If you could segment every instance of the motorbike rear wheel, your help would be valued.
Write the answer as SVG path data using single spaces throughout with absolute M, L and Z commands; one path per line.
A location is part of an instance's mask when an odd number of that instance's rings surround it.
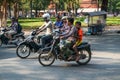
M 24 44 L 20 45 L 19 45 L 16 50 L 16 52 L 17 56 L 23 59 L 28 57 L 30 54 L 30 48 L 28 47 Z
M 82 50 L 81 52 L 80 50 L 80 57 L 79 61 L 75 61 L 80 65 L 86 65 L 91 59 L 91 52 L 90 52 L 86 50 Z
M 55 60 L 55 55 L 52 54 L 54 53 L 49 53 L 49 51 L 44 51 L 40 53 L 38 57 L 39 63 L 44 66 L 49 66 L 53 64 Z

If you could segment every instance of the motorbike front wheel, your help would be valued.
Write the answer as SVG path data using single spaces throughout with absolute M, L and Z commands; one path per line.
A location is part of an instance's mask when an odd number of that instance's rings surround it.
M 80 52 L 80 57 L 79 61 L 75 61 L 80 65 L 84 65 L 88 63 L 91 59 L 91 52 L 90 52 L 86 50 L 82 50 L 78 52 Z
M 17 56 L 23 59 L 28 57 L 30 54 L 30 48 L 24 44 L 20 45 L 19 45 L 16 50 L 16 52 Z
M 38 57 L 39 63 L 44 66 L 48 66 L 52 65 L 55 60 L 55 55 L 52 54 L 54 53 L 49 53 L 49 51 L 44 51 L 40 53 Z

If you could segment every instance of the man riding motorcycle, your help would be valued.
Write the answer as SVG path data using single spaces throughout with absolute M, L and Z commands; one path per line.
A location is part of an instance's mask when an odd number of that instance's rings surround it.
M 77 27 L 74 27 L 73 25 L 74 19 L 72 18 L 68 18 L 68 25 L 70 28 L 70 30 L 68 34 L 61 36 L 60 35 L 61 33 L 59 29 L 55 30 L 55 31 L 54 35 L 55 34 L 53 38 L 53 42 L 51 46 L 43 48 L 40 52 L 39 56 L 38 57 L 39 63 L 44 66 L 49 66 L 53 64 L 56 58 L 57 59 L 58 59 L 66 61 L 75 61 L 80 65 L 82 64 L 83 65 L 87 64 L 91 59 L 91 52 L 90 45 L 87 43 L 81 43 L 78 47 L 77 45 L 77 49 L 79 52 L 79 56 L 81 57 L 76 57 L 78 56 L 76 52 L 75 50 L 74 52 L 74 46 L 72 45 L 75 45 L 77 40 L 78 40 L 78 32 Z M 77 59 L 78 58 L 80 59 Z
M 55 22 L 53 27 L 56 29 L 59 28 L 60 30 L 63 26 L 63 23 L 61 19 L 61 17 L 62 16 L 58 15 L 56 17 L 56 22 Z
M 11 29 L 7 31 L 5 35 L 6 37 L 10 39 L 10 41 L 11 41 L 13 37 L 12 36 L 21 32 L 22 30 L 23 29 L 19 27 L 21 27 L 19 23 L 18 24 L 18 20 L 14 17 L 12 17 L 11 20 L 11 22 L 12 20 L 11 25 L 9 29 Z
M 62 18 L 63 26 L 60 30 L 61 32 L 60 36 L 61 34 L 61 36 L 64 35 L 68 34 L 70 30 L 70 26 L 69 28 L 67 20 L 68 17 L 67 16 L 63 16 Z
M 41 47 L 44 47 L 46 43 L 50 42 L 52 39 L 52 20 L 51 22 L 49 13 L 44 13 L 46 14 L 42 14 L 44 15 L 42 16 L 45 22 L 39 29 L 37 32 L 38 35 L 39 33 L 44 31 L 45 30 L 46 30 L 45 35 L 39 36 L 38 36 L 40 40 Z
M 68 48 L 70 48 L 75 44 L 77 35 L 77 29 L 78 28 L 74 27 L 73 22 L 74 24 L 74 19 L 72 18 L 68 18 L 68 25 L 70 28 L 70 29 L 69 33 L 60 37 L 62 39 L 67 39 L 65 41 L 68 43 L 66 44 Z M 73 57 L 69 57 L 68 60 L 69 60 Z

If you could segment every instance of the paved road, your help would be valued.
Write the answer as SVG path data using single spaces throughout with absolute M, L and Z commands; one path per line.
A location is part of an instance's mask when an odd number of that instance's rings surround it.
M 0 49 L 0 80 L 120 80 L 120 35 L 115 33 L 111 34 L 108 34 L 100 36 L 88 36 L 84 37 L 84 41 L 88 41 L 91 45 L 92 49 L 92 53 L 93 53 L 91 62 L 87 65 L 82 66 L 78 66 L 75 62 L 66 62 L 57 60 L 53 65 L 48 67 L 44 67 L 40 65 L 37 59 L 38 54 L 32 54 L 29 58 L 25 59 L 21 59 L 17 57 L 15 53 L 15 49 L 16 49 L 14 45 L 10 46 L 4 46 L 1 48 Z

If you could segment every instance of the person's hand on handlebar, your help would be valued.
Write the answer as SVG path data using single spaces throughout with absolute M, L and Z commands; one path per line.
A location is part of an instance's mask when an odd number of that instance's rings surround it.
M 60 39 L 63 39 L 64 37 L 65 36 L 60 36 Z

